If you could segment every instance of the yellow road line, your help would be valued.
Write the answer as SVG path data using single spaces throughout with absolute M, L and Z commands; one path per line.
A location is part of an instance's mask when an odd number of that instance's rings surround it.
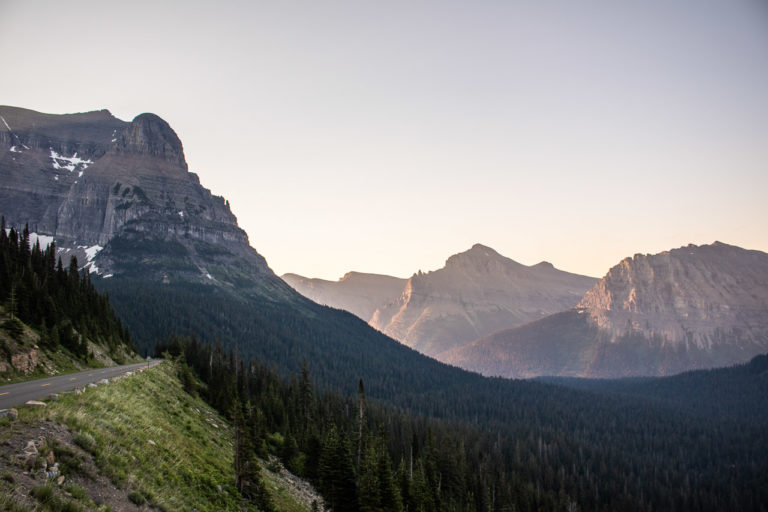
M 3 392 L 5 393 L 0 393 L 0 396 L 3 396 L 9 394 L 9 392 Z
M 41 384 L 41 387 L 51 386 L 49 385 L 52 383 L 44 383 L 46 384 Z

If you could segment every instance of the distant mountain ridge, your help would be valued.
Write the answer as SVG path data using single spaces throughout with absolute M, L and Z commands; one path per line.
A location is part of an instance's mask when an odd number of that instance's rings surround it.
M 384 276 L 350 273 L 337 283 L 310 279 L 290 274 L 282 277 L 297 290 L 313 300 L 352 312 L 380 331 L 425 354 L 441 359 L 442 352 L 467 343 L 497 330 L 517 326 L 574 306 L 586 290 L 596 282 L 595 278 L 559 271 L 546 262 L 526 267 L 481 244 L 475 244 L 470 250 L 449 257 L 443 269 L 424 273 L 419 272 L 406 281 Z M 347 283 L 348 278 L 356 283 Z
M 768 254 L 716 242 L 711 245 L 691 245 L 653 255 L 638 255 L 624 259 L 586 293 L 576 308 L 547 317 L 537 322 L 513 329 L 501 331 L 446 354 L 444 361 L 489 375 L 513 377 L 558 376 L 589 377 L 662 376 L 694 369 L 703 369 L 742 363 L 768 350 Z
M 331 281 L 314 278 L 308 278 L 292 273 L 285 274 L 280 277 L 300 293 L 314 302 L 345 310 L 368 322 L 380 305 L 396 300 L 402 293 L 407 280 L 385 275 L 356 272 L 352 271 L 347 273 L 337 281 Z

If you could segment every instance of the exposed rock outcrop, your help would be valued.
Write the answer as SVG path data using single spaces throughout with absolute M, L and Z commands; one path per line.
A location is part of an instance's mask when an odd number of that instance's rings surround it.
M 26 374 L 32 373 L 35 369 L 39 361 L 39 350 L 37 346 L 35 346 L 28 352 L 24 352 L 11 355 L 11 364 L 16 371 Z
M 636 255 L 620 262 L 584 296 L 579 305 L 587 311 L 592 322 L 600 329 L 609 333 L 613 342 L 625 336 L 639 334 L 648 339 L 658 338 L 673 346 L 681 345 L 709 349 L 718 344 L 729 343 L 734 336 L 745 342 L 765 342 L 768 337 L 768 254 L 716 242 L 711 245 L 698 246 L 692 245 L 654 255 Z

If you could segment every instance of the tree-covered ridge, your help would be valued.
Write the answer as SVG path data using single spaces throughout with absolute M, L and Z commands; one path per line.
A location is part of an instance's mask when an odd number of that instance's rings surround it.
M 99 293 L 93 286 L 88 272 L 79 272 L 77 260 L 73 257 L 65 270 L 53 242 L 43 250 L 37 242 L 30 248 L 30 232 L 27 226 L 20 233 L 13 228 L 7 231 L 3 217 L 0 233 L 0 298 L 8 317 L 3 326 L 12 336 L 19 336 L 23 327 L 20 322 L 39 330 L 41 348 L 53 351 L 64 348 L 83 361 L 89 360 L 88 340 L 105 347 L 109 354 L 118 358 L 123 354 L 135 352 L 128 330 L 114 314 L 107 296 Z
M 559 384 L 577 389 L 617 395 L 627 395 L 646 398 L 667 406 L 675 410 L 685 410 L 691 413 L 721 419 L 727 418 L 745 421 L 768 423 L 768 354 L 756 356 L 748 363 L 721 368 L 691 371 L 668 377 L 654 378 L 594 379 L 562 378 L 544 378 L 540 381 Z
M 679 511 L 764 510 L 768 501 L 768 447 L 764 423 L 726 421 L 674 412 L 641 398 L 603 396 L 534 383 L 522 386 L 530 400 L 507 400 L 501 395 L 514 389 L 500 381 L 488 381 L 496 386 L 497 402 L 473 389 L 455 393 L 442 403 L 434 394 L 435 407 L 448 408 L 447 401 L 466 411 L 467 419 L 439 419 L 388 404 L 367 395 L 362 380 L 354 396 L 324 391 L 311 377 L 311 364 L 286 379 L 262 363 L 243 361 L 236 352 L 176 337 L 158 349 L 181 355 L 205 385 L 200 391 L 212 405 L 240 424 L 248 443 L 259 456 L 278 455 L 288 468 L 314 482 L 335 511 L 489 511 L 566 510 L 631 511 L 674 510 Z M 242 472 L 254 495 L 258 497 L 259 473 Z M 509 411 L 480 417 L 481 408 L 507 407 Z M 199 391 L 190 373 L 182 377 L 191 392 Z

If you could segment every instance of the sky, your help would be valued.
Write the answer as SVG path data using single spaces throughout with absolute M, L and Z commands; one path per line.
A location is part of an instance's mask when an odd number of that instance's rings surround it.
M 0 0 L 0 103 L 51 113 L 79 112 L 106 108 L 124 121 L 149 111 L 166 119 L 181 138 L 190 170 L 199 174 L 203 185 L 228 199 L 241 227 L 275 272 L 336 279 L 351 270 L 406 276 L 440 268 L 448 257 L 480 242 L 525 265 L 547 260 L 563 270 L 599 277 L 626 256 L 719 241 L 768 252 L 768 3 L 762 0 L 401 1 L 135 1 L 129 2 Z

